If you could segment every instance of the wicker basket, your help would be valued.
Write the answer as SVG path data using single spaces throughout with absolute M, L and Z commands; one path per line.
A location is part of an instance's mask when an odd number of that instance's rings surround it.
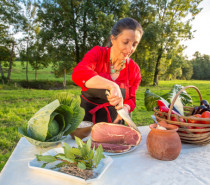
M 210 122 L 210 118 L 195 118 L 190 117 L 194 108 L 192 107 L 184 107 L 184 112 L 185 116 L 180 116 L 175 114 L 171 114 L 172 110 L 172 109 L 177 98 L 182 92 L 189 88 L 192 88 L 196 90 L 199 95 L 201 101 L 202 97 L 200 92 L 197 87 L 193 86 L 186 86 L 177 93 L 172 102 L 170 106 L 169 111 L 168 113 L 160 112 L 156 106 L 154 109 L 154 113 L 157 120 L 158 121 L 164 120 L 165 121 L 169 124 L 177 125 L 179 127 L 178 132 L 182 142 L 196 144 L 206 144 L 210 143 L 210 124 L 196 123 L 187 123 L 188 120 L 193 120 L 197 122 L 203 121 L 207 121 Z M 171 117 L 175 117 L 177 121 L 173 121 L 172 122 Z M 183 118 L 185 122 L 182 121 Z

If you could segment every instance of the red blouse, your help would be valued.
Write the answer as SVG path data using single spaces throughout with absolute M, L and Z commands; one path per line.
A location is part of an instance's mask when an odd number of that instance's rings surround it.
M 131 59 L 129 60 L 128 64 L 126 64 L 125 68 L 121 70 L 119 75 L 117 79 L 115 80 L 112 79 L 110 73 L 110 65 L 109 61 L 110 55 L 110 48 L 104 47 L 96 46 L 87 52 L 81 62 L 79 62 L 77 66 L 73 69 L 72 79 L 76 84 L 82 88 L 82 91 L 86 91 L 88 88 L 85 87 L 85 83 L 91 78 L 95 76 L 100 74 L 100 76 L 102 76 L 118 84 L 119 85 L 125 82 L 126 81 L 128 81 L 129 94 L 127 100 L 125 97 L 124 104 L 128 104 L 131 108 L 130 112 L 131 111 L 133 111 L 136 106 L 136 92 L 141 81 L 141 77 L 140 70 L 139 66 Z M 128 80 L 127 78 L 128 75 Z

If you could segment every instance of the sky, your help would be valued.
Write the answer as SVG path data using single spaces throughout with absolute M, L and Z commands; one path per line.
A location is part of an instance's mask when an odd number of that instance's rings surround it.
M 184 51 L 184 55 L 188 56 L 189 59 L 192 59 L 195 52 L 198 51 L 203 55 L 203 54 L 210 55 L 210 0 L 204 0 L 200 3 L 199 8 L 203 8 L 201 12 L 197 15 L 196 16 L 192 23 L 192 30 L 196 30 L 197 31 L 193 33 L 194 37 L 192 40 L 184 41 L 181 43 L 183 44 L 187 46 L 187 47 Z

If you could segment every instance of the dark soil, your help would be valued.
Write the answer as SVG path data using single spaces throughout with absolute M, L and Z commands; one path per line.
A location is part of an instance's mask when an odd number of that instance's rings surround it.
M 86 180 L 92 177 L 93 176 L 93 172 L 94 171 L 90 170 L 85 169 L 85 170 L 79 168 L 75 166 L 71 166 L 67 165 L 62 167 L 61 166 L 60 171 L 74 176 L 80 177 Z

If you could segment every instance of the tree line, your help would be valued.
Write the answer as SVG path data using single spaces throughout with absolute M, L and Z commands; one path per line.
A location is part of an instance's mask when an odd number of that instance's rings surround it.
M 142 80 L 142 84 L 149 84 L 158 85 L 158 80 L 175 79 L 210 79 L 210 77 L 203 72 L 210 63 L 210 58 L 206 55 L 202 55 L 197 52 L 193 60 L 188 60 L 186 56 L 183 56 L 183 51 L 186 47 L 179 43 L 185 39 L 193 39 L 191 23 L 197 14 L 202 10 L 198 6 L 202 0 L 109 0 L 6 0 L 0 0 L 0 54 L 0 70 L 2 82 L 6 81 L 9 82 L 12 69 L 13 62 L 18 56 L 21 61 L 26 61 L 26 81 L 28 81 L 28 65 L 31 65 L 36 74 L 39 69 L 45 68 L 52 64 L 56 76 L 64 76 L 71 71 L 77 63 L 81 61 L 86 52 L 96 45 L 105 46 L 108 42 L 112 26 L 120 19 L 126 17 L 131 17 L 140 22 L 144 30 L 144 35 L 136 51 L 132 57 L 138 64 L 141 68 Z M 22 33 L 23 37 L 20 39 L 15 38 L 15 33 Z M 3 67 L 8 66 L 8 74 L 5 78 Z

